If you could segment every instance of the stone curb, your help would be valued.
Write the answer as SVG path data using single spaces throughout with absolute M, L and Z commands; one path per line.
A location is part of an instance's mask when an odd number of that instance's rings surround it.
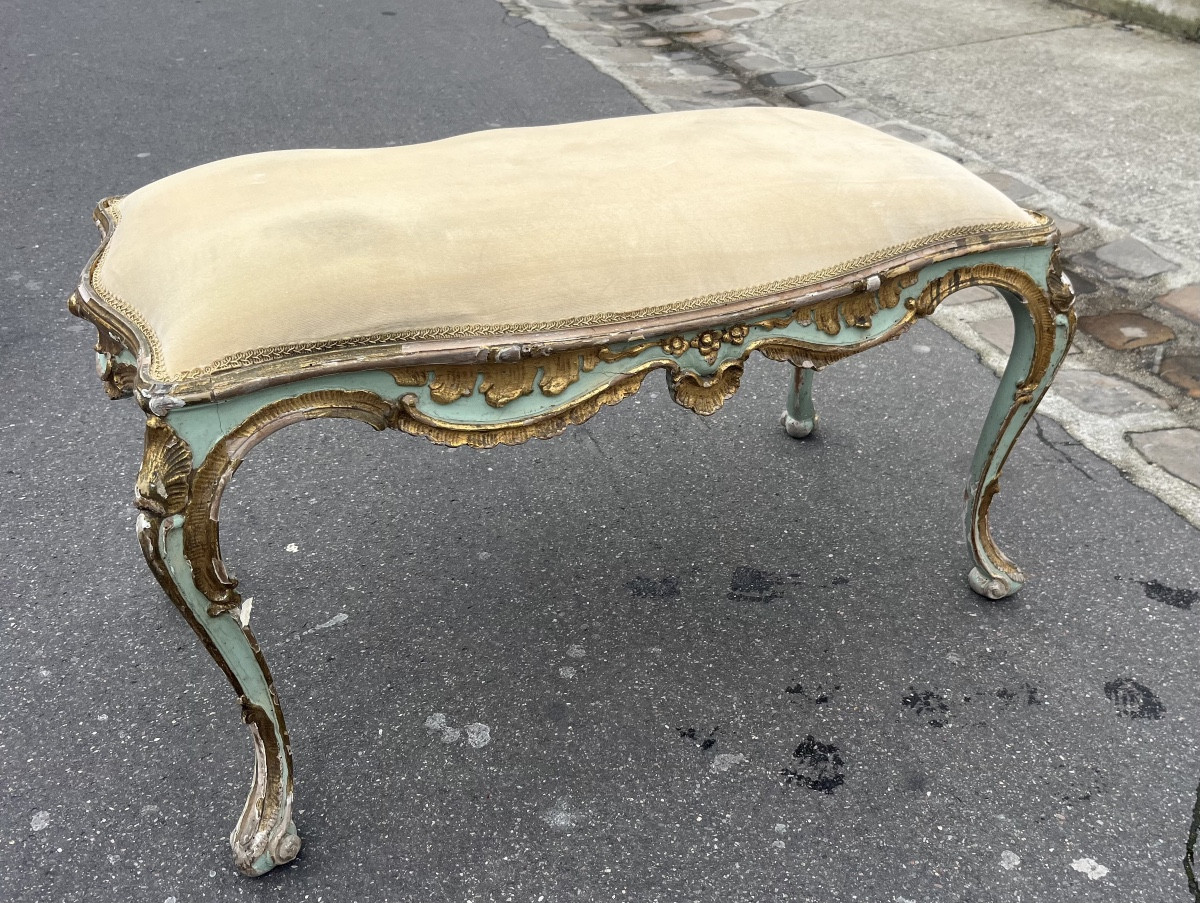
M 1200 263 L 1185 260 L 1093 215 L 1088 209 L 1019 174 L 1001 170 L 937 132 L 893 117 L 729 30 L 743 23 L 760 22 L 787 4 L 775 0 L 498 0 L 510 13 L 540 24 L 550 35 L 625 86 L 653 112 L 750 105 L 807 107 L 847 117 L 952 157 L 1021 204 L 1050 213 L 1060 226 L 1065 266 L 1082 300 L 1081 326 L 1063 376 L 1039 407 L 1085 446 L 1119 468 L 1133 483 L 1157 496 L 1194 525 L 1200 527 L 1200 330 Z M 932 321 L 979 354 L 983 362 L 999 374 L 1006 363 L 1012 328 L 1004 335 L 1007 306 L 995 293 L 981 289 L 964 292 L 942 305 Z
M 1071 5 L 1126 22 L 1144 26 L 1189 40 L 1200 41 L 1200 0 L 1063 0 Z

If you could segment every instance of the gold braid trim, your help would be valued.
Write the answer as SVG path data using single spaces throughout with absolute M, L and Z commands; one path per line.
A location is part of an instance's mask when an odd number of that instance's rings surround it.
M 164 369 L 161 341 L 142 314 L 104 285 L 101 271 L 107 254 L 107 246 L 101 251 L 90 277 L 91 287 L 107 304 L 136 326 L 146 339 L 151 353 L 150 377 L 164 383 L 192 379 L 289 357 L 341 350 L 360 349 L 391 344 L 462 337 L 516 335 L 637 321 L 678 313 L 715 307 L 791 291 L 862 270 L 872 265 L 933 244 L 973 235 L 1034 231 L 1044 228 L 1041 224 L 1014 221 L 953 227 L 900 244 L 881 249 L 817 271 L 742 288 L 713 293 L 631 311 L 606 312 L 539 322 L 439 326 L 267 346 L 227 355 L 206 366 L 172 374 Z M 119 199 L 113 199 L 106 208 L 114 223 L 110 239 L 120 221 Z

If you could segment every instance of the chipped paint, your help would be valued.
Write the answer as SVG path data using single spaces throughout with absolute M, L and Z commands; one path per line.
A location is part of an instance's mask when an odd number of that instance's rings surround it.
M 242 627 L 248 627 L 250 620 L 254 601 L 253 597 L 245 597 L 238 609 L 238 618 Z

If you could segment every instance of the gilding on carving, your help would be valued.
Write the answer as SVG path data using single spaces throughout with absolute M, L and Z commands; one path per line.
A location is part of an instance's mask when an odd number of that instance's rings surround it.
M 179 437 L 164 419 L 152 416 L 147 420 L 143 460 L 135 485 L 135 506 L 159 519 L 183 513 L 189 503 L 192 466 L 192 453 L 187 443 Z

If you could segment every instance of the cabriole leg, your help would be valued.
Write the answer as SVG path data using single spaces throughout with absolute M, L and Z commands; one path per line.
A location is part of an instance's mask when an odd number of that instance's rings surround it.
M 292 820 L 292 763 L 286 727 L 267 664 L 247 624 L 250 612 L 235 595 L 236 604 L 216 606 L 198 587 L 184 547 L 189 519 L 209 517 L 207 506 L 194 505 L 199 470 L 192 470 L 191 449 L 161 418 L 151 417 L 147 425 L 145 456 L 137 484 L 138 536 L 144 555 L 157 580 L 225 674 L 240 699 L 243 718 L 249 727 L 254 747 L 254 775 L 245 808 L 230 838 L 237 869 L 248 875 L 260 875 L 296 857 L 302 844 Z M 223 575 L 217 551 L 214 567 Z
M 803 438 L 809 436 L 813 431 L 817 420 L 812 399 L 812 386 L 815 371 L 811 368 L 796 365 L 794 369 L 792 386 L 789 392 L 786 409 L 781 416 L 781 423 L 788 435 L 794 438 Z
M 1012 351 L 977 444 L 965 498 L 966 529 L 975 565 L 968 575 L 968 583 L 976 593 L 995 600 L 1015 593 L 1026 582 L 1021 570 L 994 544 L 988 519 L 991 501 L 998 490 L 1001 470 L 1020 433 L 1030 419 L 1068 351 L 1076 326 L 1070 284 L 1057 268 L 1057 251 L 1052 261 L 1045 292 L 1024 273 L 1013 279 L 1011 269 L 1003 280 L 983 279 L 1000 289 L 1013 314 L 1015 327 Z

